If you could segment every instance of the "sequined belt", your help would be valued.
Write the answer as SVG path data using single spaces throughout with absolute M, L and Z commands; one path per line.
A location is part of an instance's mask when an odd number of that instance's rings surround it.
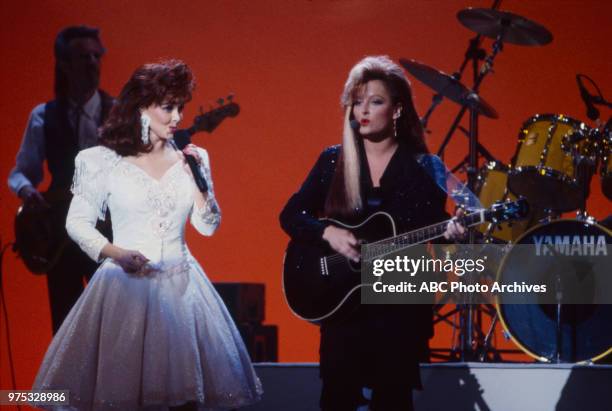
M 134 275 L 156 279 L 163 279 L 188 272 L 190 269 L 190 261 L 186 258 L 174 263 L 166 263 L 162 262 L 158 263 L 147 263 Z

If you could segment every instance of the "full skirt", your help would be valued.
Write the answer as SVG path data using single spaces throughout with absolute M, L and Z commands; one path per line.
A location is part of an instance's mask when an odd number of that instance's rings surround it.
M 240 336 L 223 302 L 197 262 L 191 257 L 184 262 L 143 277 L 126 274 L 120 267 L 110 260 L 106 260 L 94 275 L 86 289 L 65 320 L 49 347 L 34 383 L 33 390 L 68 390 L 70 405 L 66 406 L 38 406 L 42 408 L 58 410 L 140 410 L 160 411 L 190 401 L 198 403 L 198 410 L 231 409 L 254 403 L 261 397 L 262 389 Z

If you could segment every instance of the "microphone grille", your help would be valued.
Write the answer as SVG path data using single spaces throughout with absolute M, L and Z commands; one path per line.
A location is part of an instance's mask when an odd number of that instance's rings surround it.
M 178 149 L 182 149 L 191 143 L 191 135 L 188 130 L 176 130 L 173 135 L 173 139 Z

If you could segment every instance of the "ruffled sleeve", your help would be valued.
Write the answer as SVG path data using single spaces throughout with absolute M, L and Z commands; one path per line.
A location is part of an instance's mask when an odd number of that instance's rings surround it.
M 207 151 L 198 147 L 197 150 L 201 159 L 200 168 L 207 183 L 208 191 L 207 200 L 204 205 L 200 208 L 194 203 L 191 215 L 191 224 L 195 227 L 197 231 L 203 235 L 210 236 L 213 234 L 220 223 L 221 219 L 221 212 L 215 197 L 213 182 L 210 169 L 209 157 Z M 198 190 L 194 183 L 195 190 Z
M 103 247 L 108 243 L 108 239 L 101 234 L 95 227 L 98 219 L 104 220 L 106 213 L 108 196 L 107 179 L 111 169 L 119 156 L 112 151 L 103 147 L 94 147 L 80 152 L 75 159 L 75 172 L 71 189 L 73 196 L 67 218 L 66 228 L 69 235 L 89 257 L 96 261 L 101 261 L 100 254 Z

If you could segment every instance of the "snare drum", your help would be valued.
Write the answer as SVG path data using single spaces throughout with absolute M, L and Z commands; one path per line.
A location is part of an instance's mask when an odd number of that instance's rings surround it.
M 482 167 L 479 172 L 475 189 L 482 206 L 486 208 L 491 206 L 496 202 L 509 200 L 514 202 L 518 198 L 507 189 L 507 183 L 509 167 L 499 162 L 489 162 Z M 538 210 L 531 206 L 529 213 L 526 219 L 509 222 L 504 222 L 499 224 L 487 223 L 480 225 L 477 229 L 495 242 L 512 242 L 516 239 L 531 226 L 536 224 L 537 221 L 545 216 L 543 210 Z
M 524 196 L 532 204 L 539 207 L 561 212 L 577 209 L 581 205 L 584 196 L 583 185 L 578 179 L 573 152 L 568 147 L 567 142 L 570 135 L 575 145 L 587 144 L 581 142 L 581 135 L 586 137 L 588 133 L 588 128 L 584 123 L 563 115 L 551 114 L 534 116 L 525 122 L 518 136 L 518 145 L 508 180 L 508 186 L 513 193 Z

